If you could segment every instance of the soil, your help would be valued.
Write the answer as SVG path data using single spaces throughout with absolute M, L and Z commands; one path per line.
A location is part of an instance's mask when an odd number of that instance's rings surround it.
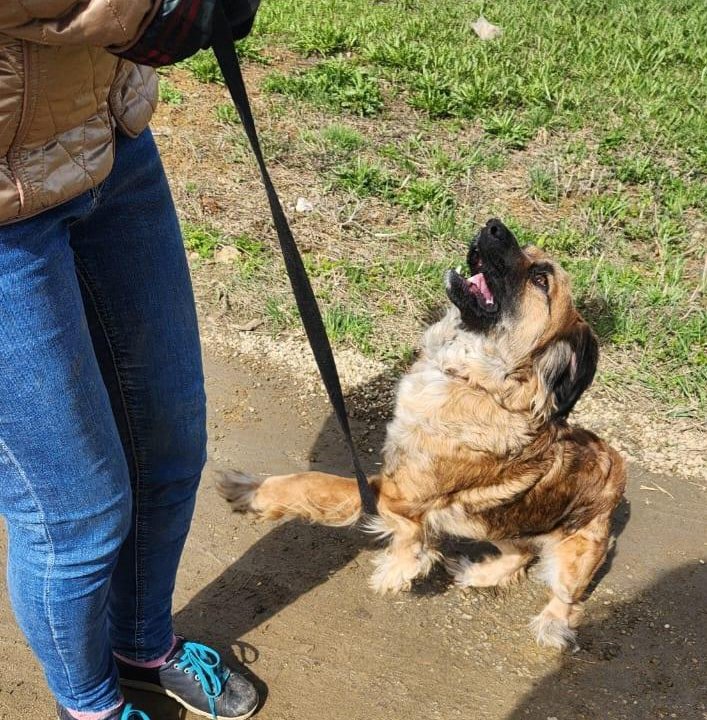
M 586 620 L 580 631 L 581 651 L 567 655 L 536 647 L 525 625 L 541 607 L 546 592 L 531 580 L 501 594 L 452 590 L 441 570 L 403 596 L 377 597 L 366 588 L 375 543 L 356 530 L 329 529 L 292 522 L 271 524 L 232 514 L 217 495 L 207 474 L 200 490 L 196 516 L 179 575 L 175 611 L 178 631 L 219 648 L 227 662 L 242 661 L 259 684 L 264 699 L 261 720 L 320 718 L 324 720 L 416 720 L 465 718 L 479 720 L 647 720 L 655 718 L 705 719 L 706 715 L 705 671 L 707 575 L 705 565 L 705 482 L 655 474 L 631 463 L 627 500 L 616 516 L 617 547 L 587 603 Z M 211 454 L 212 461 L 262 473 L 314 468 L 348 473 L 349 462 L 328 407 L 312 374 L 297 374 L 261 356 L 220 352 L 209 340 L 208 322 L 204 322 Z M 0 720 L 54 718 L 52 704 L 40 671 L 13 620 L 4 587 L 0 591 Z M 382 418 L 359 412 L 354 422 L 370 470 L 375 469 L 384 430 Z M 142 696 L 136 699 L 157 720 L 190 719 L 169 701 Z M 373 408 L 381 378 L 372 377 L 356 390 Z M 456 549 L 477 556 L 483 549 L 469 543 Z

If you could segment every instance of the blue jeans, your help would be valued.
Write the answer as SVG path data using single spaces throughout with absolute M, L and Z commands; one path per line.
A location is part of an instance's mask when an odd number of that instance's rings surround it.
M 177 568 L 193 513 L 196 492 L 205 459 L 205 397 L 196 314 L 184 248 L 170 192 L 152 136 L 148 130 L 136 139 L 117 137 L 115 166 L 110 176 L 94 190 L 38 216 L 0 228 L 0 510 L 8 530 L 8 583 L 13 609 L 59 703 L 70 709 L 99 712 L 116 704 L 120 697 L 112 651 L 137 660 L 151 660 L 166 652 L 172 640 L 171 600 Z

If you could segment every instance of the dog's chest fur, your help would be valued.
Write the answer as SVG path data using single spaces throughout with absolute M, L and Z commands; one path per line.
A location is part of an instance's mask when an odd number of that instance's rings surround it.
M 399 385 L 394 416 L 388 427 L 384 450 L 385 472 L 395 473 L 403 466 L 417 472 L 429 472 L 433 464 L 441 459 L 487 453 L 497 456 L 505 456 L 519 452 L 533 436 L 532 419 L 526 414 L 500 404 L 507 381 L 506 361 L 483 337 L 461 330 L 459 312 L 454 308 L 425 333 L 420 357 Z

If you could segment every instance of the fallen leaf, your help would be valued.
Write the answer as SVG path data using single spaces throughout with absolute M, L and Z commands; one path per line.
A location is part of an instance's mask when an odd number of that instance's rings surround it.
M 212 197 L 208 196 L 203 196 L 200 198 L 200 202 L 202 209 L 207 213 L 212 213 L 214 214 L 222 209 L 221 203 L 216 199 Z

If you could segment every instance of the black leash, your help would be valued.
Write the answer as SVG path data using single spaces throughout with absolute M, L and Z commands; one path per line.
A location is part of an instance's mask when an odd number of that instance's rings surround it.
M 228 21 L 219 1 L 216 10 L 212 45 L 229 91 L 258 164 L 290 281 L 305 331 L 322 378 L 352 458 L 363 510 L 367 514 L 377 514 L 375 496 L 363 470 L 355 448 L 335 361 L 319 308 L 300 254 L 278 196 L 267 169 L 262 152 Z

